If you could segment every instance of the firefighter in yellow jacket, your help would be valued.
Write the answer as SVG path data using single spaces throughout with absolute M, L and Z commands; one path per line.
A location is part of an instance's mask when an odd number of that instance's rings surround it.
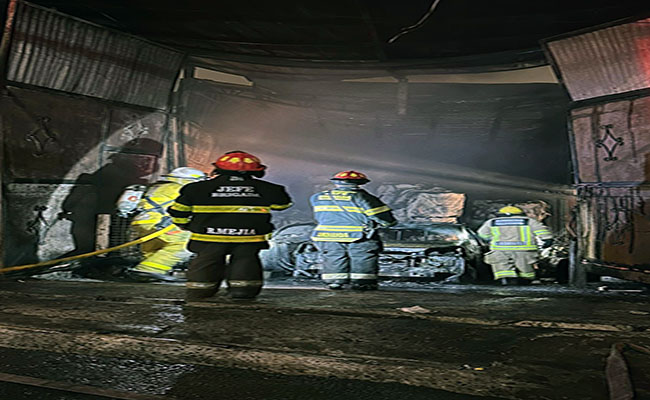
M 552 246 L 552 234 L 548 227 L 534 219 L 526 216 L 520 208 L 512 206 L 507 206 L 500 209 L 496 218 L 487 220 L 477 231 L 478 235 L 490 243 L 490 251 L 484 256 L 484 261 L 492 266 L 493 275 L 495 280 L 499 280 L 503 285 L 520 284 L 528 284 L 535 279 L 535 264 L 538 259 L 538 249 Z
M 283 186 L 261 180 L 266 168 L 256 156 L 240 151 L 233 151 L 223 155 L 213 164 L 215 177 L 209 180 L 190 184 L 181 189 L 180 195 L 168 210 L 175 224 L 191 232 L 191 239 L 187 248 L 197 256 L 191 260 L 187 273 L 186 299 L 191 301 L 208 298 L 216 294 L 223 280 L 228 284 L 230 298 L 252 298 L 258 295 L 263 285 L 263 273 L 258 254 L 260 250 L 268 248 L 267 240 L 273 229 L 271 222 L 271 210 L 283 210 L 292 206 L 291 199 Z
M 131 229 L 141 237 L 166 227 L 172 224 L 171 218 L 166 210 L 174 201 L 184 185 L 205 179 L 206 174 L 199 170 L 187 167 L 175 168 L 168 174 L 163 176 L 148 189 L 138 204 L 138 211 L 131 223 Z M 139 280 L 175 280 L 171 275 L 174 266 L 189 259 L 192 255 L 186 249 L 190 234 L 177 228 L 171 230 L 160 236 L 141 245 L 141 250 L 143 254 L 143 260 L 135 267 L 127 271 L 128 275 Z

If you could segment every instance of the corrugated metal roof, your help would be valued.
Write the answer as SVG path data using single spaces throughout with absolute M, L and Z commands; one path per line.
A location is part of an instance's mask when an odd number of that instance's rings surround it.
M 283 65 L 310 69 L 328 67 L 368 68 L 377 62 L 383 66 L 386 62 L 405 67 L 423 66 L 423 60 L 435 61 L 439 67 L 444 58 L 446 68 L 476 68 L 475 72 L 499 69 L 522 63 L 537 63 L 545 58 L 538 44 L 542 39 L 648 12 L 648 2 L 640 0 L 581 0 L 547 1 L 497 0 L 486 1 L 468 0 L 442 1 L 419 27 L 389 43 L 390 39 L 422 18 L 432 5 L 432 0 L 389 1 L 385 0 L 340 0 L 318 1 L 292 0 L 268 1 L 231 1 L 197 0 L 171 1 L 148 0 L 30 0 L 35 3 L 183 50 L 192 56 L 276 66 Z
M 562 75 L 563 80 L 573 100 L 581 100 L 636 90 L 650 87 L 650 18 L 607 28 L 563 39 L 548 42 L 548 47 Z
M 183 54 L 132 36 L 118 33 L 59 13 L 26 3 L 21 3 L 17 16 L 9 62 L 8 79 L 12 81 L 133 104 L 162 109 L 166 108 L 169 94 L 181 64 Z

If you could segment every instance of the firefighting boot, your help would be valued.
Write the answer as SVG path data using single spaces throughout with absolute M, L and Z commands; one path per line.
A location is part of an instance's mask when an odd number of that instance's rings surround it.
M 178 278 L 171 275 L 161 273 L 157 273 L 146 271 L 142 271 L 135 268 L 125 270 L 125 275 L 130 279 L 136 282 L 144 282 L 142 283 L 151 282 L 179 282 Z
M 518 284 L 518 279 L 516 278 L 501 278 L 500 281 L 502 286 L 513 286 Z
M 209 301 L 214 298 L 215 295 L 218 291 L 219 286 L 214 284 L 214 287 L 204 288 L 200 288 L 190 287 L 186 288 L 185 295 L 185 300 L 187 303 L 196 302 L 200 302 Z
M 367 291 L 378 290 L 378 284 L 374 283 L 360 284 L 354 283 L 350 286 L 352 290 L 361 291 Z

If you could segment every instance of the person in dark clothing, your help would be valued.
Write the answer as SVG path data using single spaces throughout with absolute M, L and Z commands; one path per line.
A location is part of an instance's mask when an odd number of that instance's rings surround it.
M 187 300 L 197 300 L 211 297 L 217 293 L 221 283 L 225 278 L 231 298 L 254 298 L 259 294 L 263 285 L 263 273 L 258 254 L 260 250 L 268 248 L 267 240 L 273 229 L 271 222 L 271 210 L 285 210 L 293 204 L 284 187 L 257 178 L 263 177 L 266 168 L 256 156 L 240 151 L 233 151 L 222 155 L 214 164 L 216 177 L 210 180 L 192 183 L 183 187 L 178 198 L 168 209 L 174 224 L 191 232 L 188 249 L 197 255 L 190 263 L 187 271 L 186 296 Z
M 378 258 L 383 246 L 376 228 L 394 225 L 396 221 L 389 207 L 376 197 L 359 187 L 370 180 L 362 173 L 354 171 L 344 171 L 335 175 L 331 180 L 336 186 L 336 190 L 329 190 L 314 194 L 310 200 L 318 224 L 313 232 L 312 239 L 321 251 L 325 260 L 321 277 L 331 290 L 343 289 L 348 282 L 353 290 L 377 290 Z

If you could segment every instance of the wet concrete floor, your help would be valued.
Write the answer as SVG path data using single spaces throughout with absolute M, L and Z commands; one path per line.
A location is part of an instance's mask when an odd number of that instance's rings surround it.
M 207 399 L 608 399 L 608 391 L 604 373 L 606 359 L 612 345 L 621 342 L 650 347 L 650 297 L 646 295 L 574 290 L 554 285 L 521 288 L 385 285 L 379 292 L 331 292 L 312 285 L 288 282 L 268 286 L 255 302 L 238 302 L 219 296 L 207 302 L 185 304 L 182 285 L 28 280 L 21 282 L 0 281 L 0 399 L 83 399 L 108 398 Z M 625 352 L 638 399 L 650 399 L 650 356 Z M 2 378 L 2 373 L 91 388 L 75 393 Z M 93 388 L 114 390 L 98 397 Z

